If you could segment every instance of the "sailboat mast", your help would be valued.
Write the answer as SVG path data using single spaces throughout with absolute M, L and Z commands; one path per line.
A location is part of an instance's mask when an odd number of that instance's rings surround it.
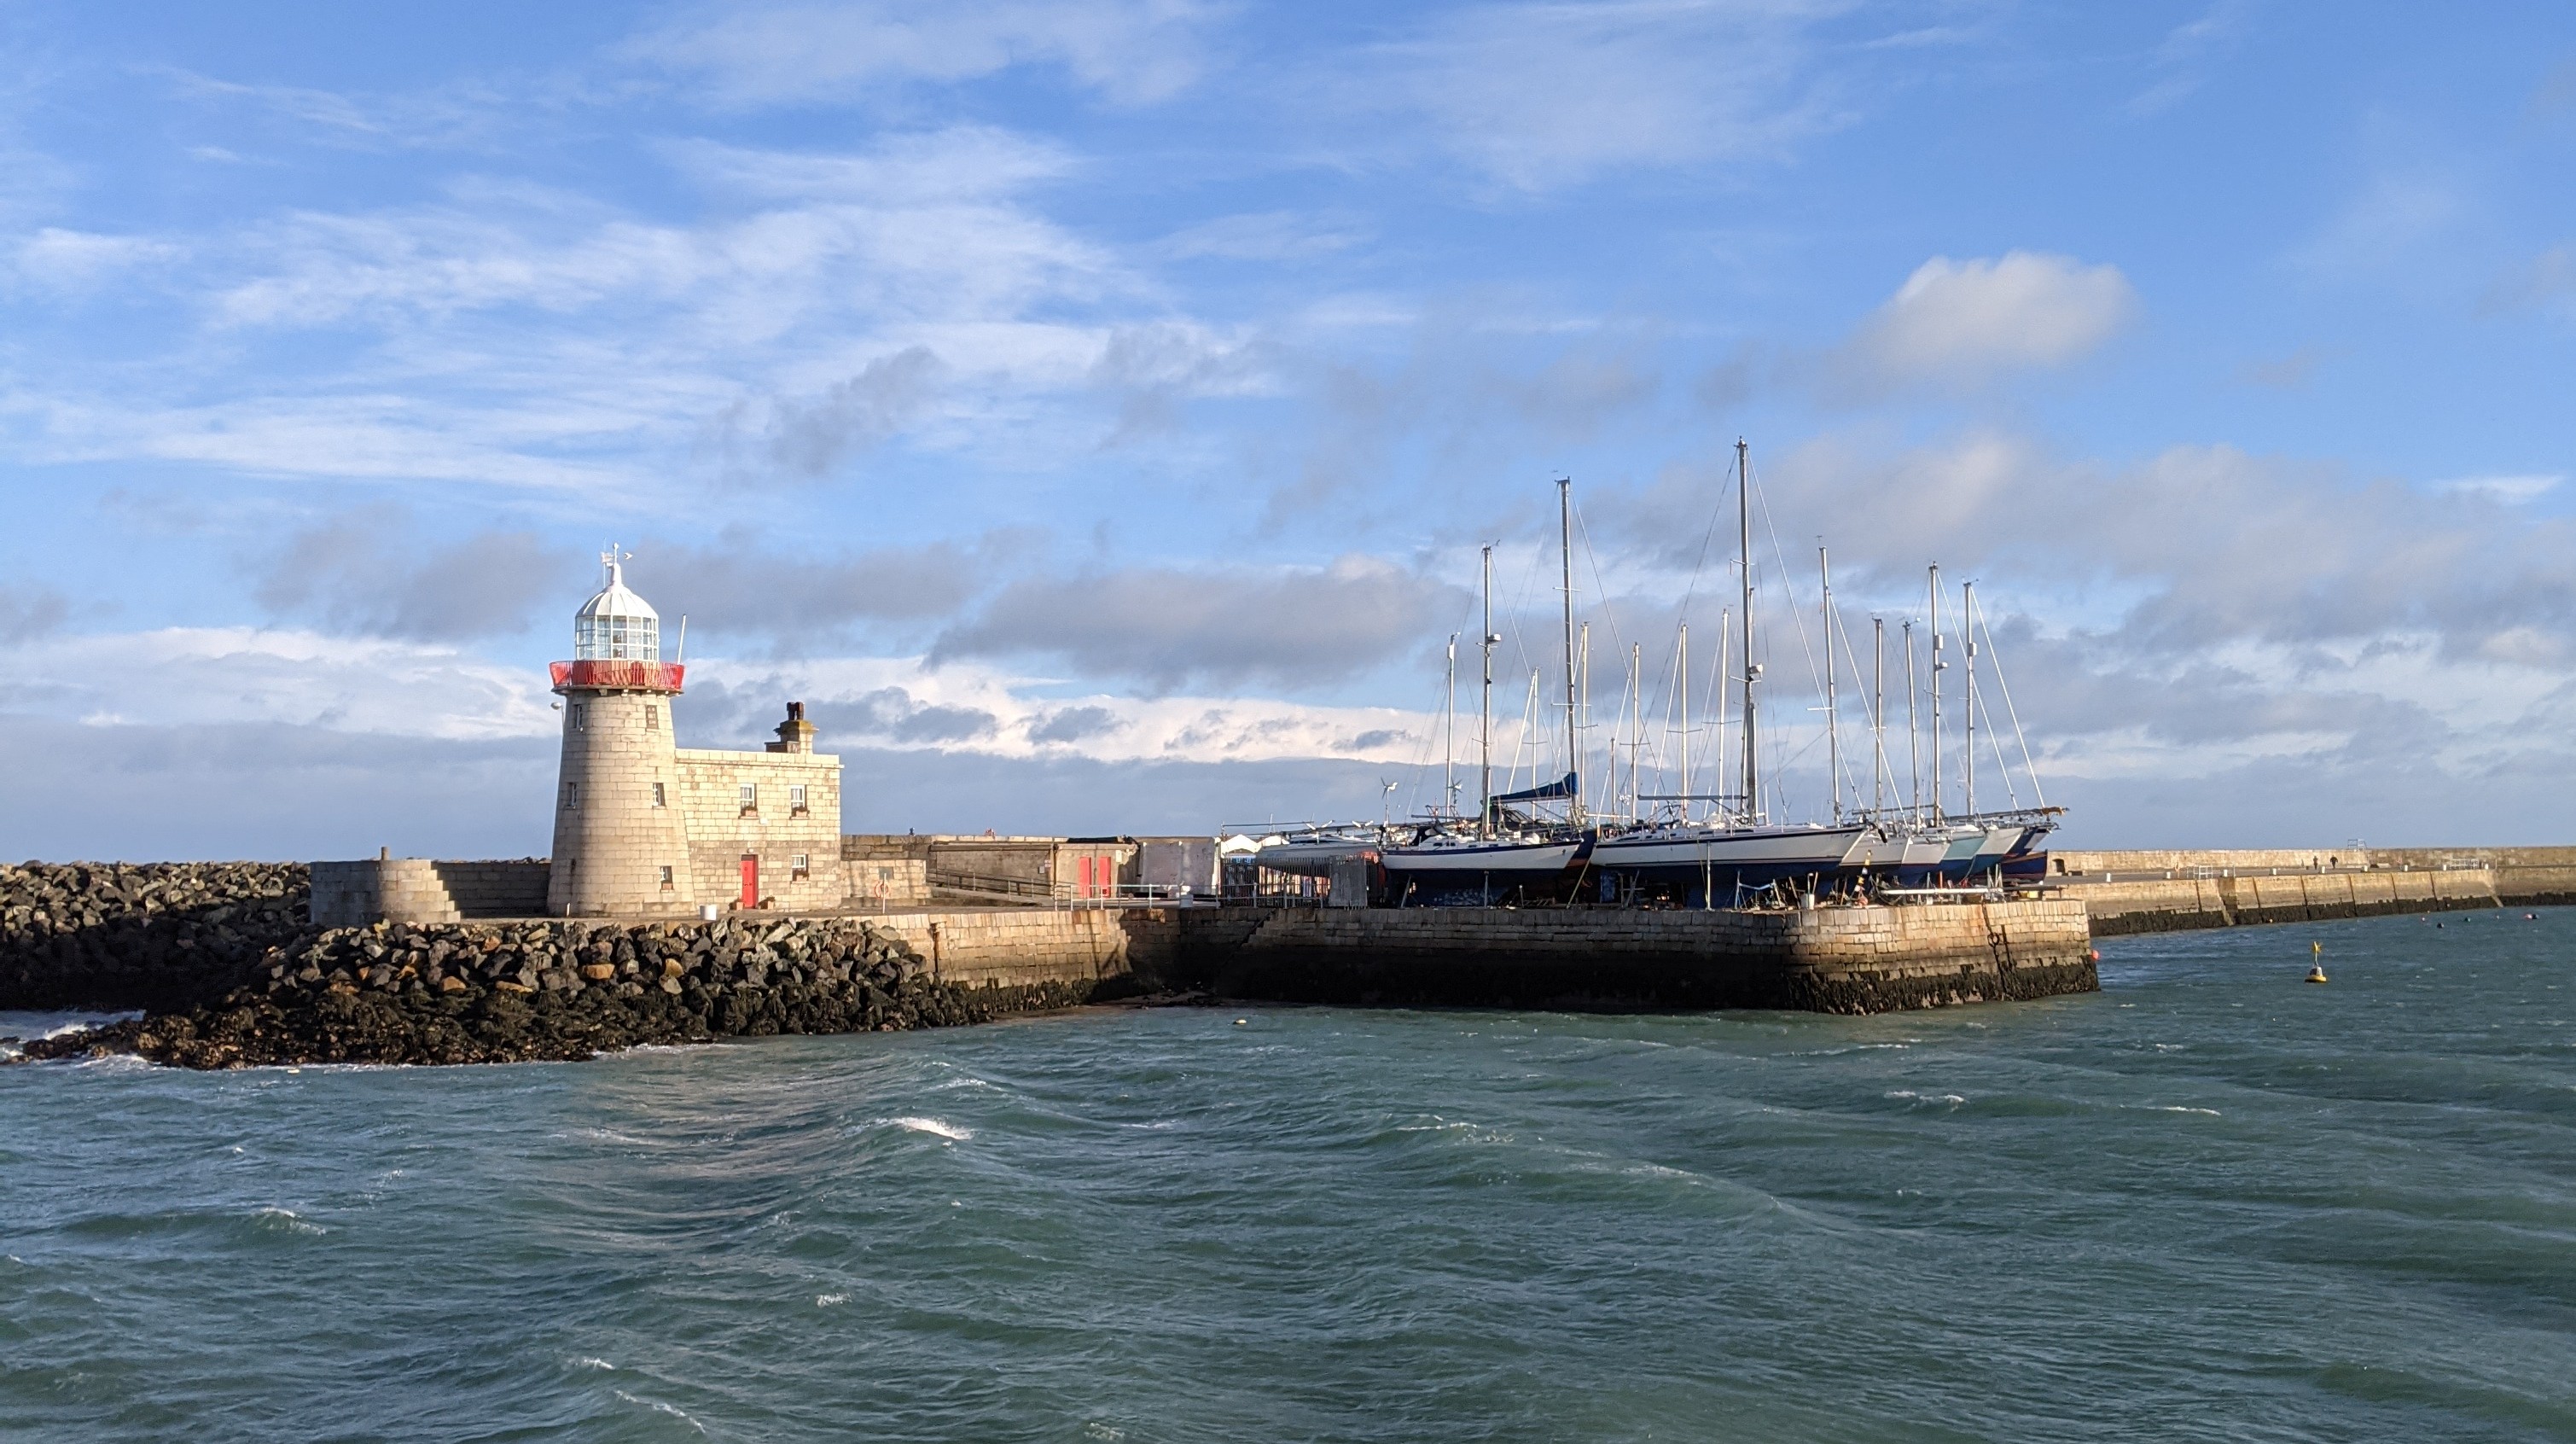
M 1922 774 L 1920 740 L 1917 712 L 1917 704 L 1920 692 L 1912 643 L 1915 623 L 1910 618 L 1903 623 L 1903 642 L 1906 662 L 1909 769 L 1908 808 L 1913 820 L 1918 823 L 1922 820 Z
M 1712 770 L 1721 780 L 1718 786 L 1722 789 L 1726 773 L 1724 746 L 1727 722 L 1724 714 L 1727 695 L 1725 682 L 1729 672 L 1729 660 L 1731 609 L 1721 608 L 1720 655 L 1717 668 L 1712 675 L 1712 689 L 1715 699 L 1715 716 L 1712 722 L 1713 751 Z M 1725 815 L 1721 807 L 1718 814 L 1722 821 Z
M 1835 617 L 1833 609 L 1827 548 L 1819 546 L 1820 584 L 1822 593 L 1821 612 L 1826 663 L 1826 708 L 1828 735 L 1829 786 L 1831 798 L 1830 815 L 1838 823 L 1842 815 L 1842 800 L 1837 702 L 1837 659 L 1835 653 Z
M 1633 641 L 1626 703 L 1631 715 L 1631 729 L 1629 780 L 1629 818 L 1632 823 L 1641 820 L 1640 787 L 1640 773 L 1644 734 L 1642 706 L 1642 645 Z
M 1444 804 L 1454 818 L 1459 789 L 1455 777 L 1454 739 L 1456 704 L 1456 633 L 1449 635 L 1446 652 L 1446 703 L 1443 732 L 1444 772 Z
M 1964 584 L 1961 623 L 1966 656 L 1963 780 L 1964 787 L 1963 802 L 1968 815 L 1973 816 L 1976 811 L 1974 792 L 1976 757 L 1974 745 L 1977 715 L 1976 680 L 1976 645 L 1973 581 Z
M 1884 670 L 1884 618 L 1873 616 L 1873 659 L 1871 708 L 1873 747 L 1873 816 L 1883 816 L 1885 809 L 1884 785 L 1886 774 L 1883 692 Z
M 1680 623 L 1677 648 L 1678 700 L 1680 721 L 1678 767 L 1680 784 L 1678 790 L 1682 797 L 1682 818 L 1686 823 L 1690 817 L 1690 723 L 1688 703 L 1690 678 L 1687 621 Z
M 1931 817 L 1936 823 L 1943 817 L 1942 760 L 1944 743 L 1941 673 L 1948 666 L 1943 654 L 1943 636 L 1940 624 L 1940 594 L 1937 563 L 1930 567 L 1928 589 L 1930 601 L 1931 651 Z
M 1579 726 L 1585 731 L 1591 726 L 1590 664 L 1589 621 L 1578 623 Z M 1605 770 L 1604 787 L 1615 793 L 1616 781 L 1615 753 L 1617 740 L 1614 727 L 1611 738 L 1611 761 Z M 1578 774 L 1575 792 L 1578 798 L 1583 795 L 1584 787 Z M 1585 753 L 1578 747 L 1577 764 Z
M 1480 727 L 1480 807 L 1479 836 L 1490 836 L 1491 827 L 1493 648 L 1500 639 L 1492 629 L 1492 547 L 1489 543 L 1482 548 L 1482 689 Z
M 1580 822 L 1580 783 L 1581 759 L 1578 726 L 1578 705 L 1571 559 L 1570 478 L 1560 478 L 1561 592 L 1565 638 L 1566 716 L 1568 772 L 1575 780 L 1576 795 L 1568 800 L 1568 820 Z
M 1736 446 L 1739 464 L 1739 562 L 1741 577 L 1741 622 L 1743 653 L 1741 734 L 1743 815 L 1748 825 L 1758 820 L 1760 807 L 1756 745 L 1757 740 L 1755 687 L 1760 669 L 1753 657 L 1753 578 L 1750 559 L 1749 501 L 1749 447 L 1740 436 Z

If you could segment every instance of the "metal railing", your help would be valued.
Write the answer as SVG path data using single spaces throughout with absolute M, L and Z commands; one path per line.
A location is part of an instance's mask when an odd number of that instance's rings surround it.
M 553 687 L 558 690 L 569 687 L 615 690 L 645 690 L 676 693 L 682 691 L 684 664 L 625 660 L 593 660 L 554 661 L 548 665 Z

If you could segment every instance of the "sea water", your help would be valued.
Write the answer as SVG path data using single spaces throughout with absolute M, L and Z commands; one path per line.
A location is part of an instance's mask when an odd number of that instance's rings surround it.
M 584 1064 L 174 1072 L 123 1059 L 0 1069 L 0 1437 L 72 1440 L 490 1439 L 1397 1440 L 2532 1439 L 2576 1437 L 2576 912 L 2511 911 L 2112 941 L 2099 995 L 1868 1018 L 1752 1013 L 1645 1016 L 1318 1008 L 1100 1009 L 972 1029 L 652 1049 Z M 2315 940 L 2332 982 L 2304 984 Z

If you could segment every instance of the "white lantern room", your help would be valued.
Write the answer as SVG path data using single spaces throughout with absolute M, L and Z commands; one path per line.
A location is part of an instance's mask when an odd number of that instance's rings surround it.
M 613 547 L 602 555 L 604 586 L 575 613 L 575 661 L 659 661 L 659 617 L 653 607 L 623 583 L 620 555 Z

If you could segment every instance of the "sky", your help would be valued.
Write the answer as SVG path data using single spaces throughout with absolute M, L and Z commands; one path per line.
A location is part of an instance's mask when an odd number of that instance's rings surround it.
M 1596 807 L 1738 766 L 1711 684 L 1735 602 L 1734 443 L 1752 459 L 1765 770 L 1782 817 L 1916 795 L 1936 750 L 1961 806 L 1963 650 L 1953 650 L 1944 733 L 1930 736 L 1927 567 L 1940 566 L 1946 628 L 1977 586 L 1980 802 L 2065 805 L 2059 846 L 2416 845 L 2576 841 L 2576 407 L 2576 11 L 2559 5 L 1752 0 L 1406 6 L 1254 3 L 181 5 L 0 3 L 0 744 L 0 856 L 132 858 L 542 854 L 561 715 L 545 683 L 608 546 L 688 645 L 683 744 L 755 747 L 797 698 L 844 761 L 846 831 L 1209 832 L 1231 823 L 1409 813 L 1477 788 L 1481 553 L 1494 548 L 1496 786 L 1562 770 L 1557 478 L 1572 482 L 1576 609 L 1590 636 L 1583 765 Z M 1828 765 L 1819 546 L 1832 562 L 1839 782 Z

